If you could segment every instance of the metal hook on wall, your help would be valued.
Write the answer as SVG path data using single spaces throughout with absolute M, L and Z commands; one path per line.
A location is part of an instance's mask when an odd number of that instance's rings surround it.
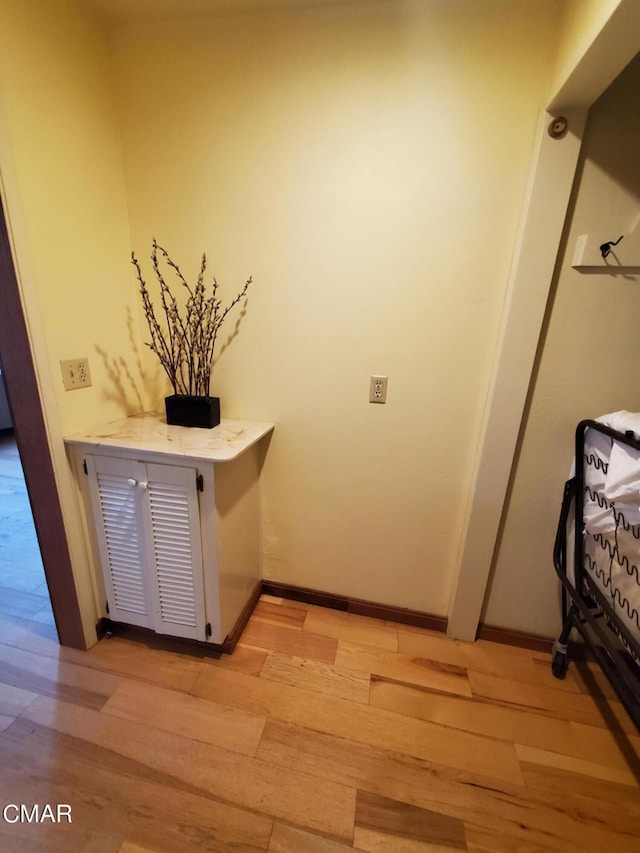
M 612 247 L 617 245 L 623 238 L 624 235 L 621 235 L 616 241 L 612 241 L 604 243 L 599 247 L 601 253 L 603 258 L 606 258 L 610 253 Z

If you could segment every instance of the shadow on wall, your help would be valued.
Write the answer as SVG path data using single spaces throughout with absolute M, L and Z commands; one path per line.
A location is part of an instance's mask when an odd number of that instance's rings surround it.
M 95 348 L 102 361 L 110 384 L 103 393 L 104 402 L 115 402 L 122 410 L 124 417 L 151 410 L 163 410 L 163 398 L 171 392 L 164 373 L 160 369 L 150 370 L 143 365 L 142 355 L 136 343 L 134 333 L 134 319 L 131 309 L 127 308 L 126 322 L 131 349 L 134 355 L 135 368 L 131 370 L 129 361 L 122 355 L 115 354 L 96 344 Z M 233 326 L 217 347 L 217 354 L 213 360 L 213 367 L 238 335 L 243 321 L 247 313 L 248 299 L 245 299 Z
M 96 344 L 96 350 L 102 360 L 109 383 L 102 395 L 104 400 L 118 404 L 122 410 L 124 416 L 131 416 L 149 409 L 149 402 L 161 398 L 160 378 L 145 370 L 134 332 L 134 318 L 130 307 L 127 307 L 126 324 L 135 366 L 132 372 L 126 357 L 108 351 Z
M 591 107 L 585 141 L 589 148 L 588 159 L 609 175 L 616 183 L 627 191 L 634 194 L 640 203 L 640 170 L 629 169 L 629 161 L 637 159 L 637 146 L 635 142 L 640 136 L 640 112 L 637 108 L 638 98 L 640 91 L 640 52 L 611 85 Z M 628 110 L 616 110 L 616 122 L 598 122 L 594 120 L 601 111 L 608 111 L 610 101 L 626 103 Z

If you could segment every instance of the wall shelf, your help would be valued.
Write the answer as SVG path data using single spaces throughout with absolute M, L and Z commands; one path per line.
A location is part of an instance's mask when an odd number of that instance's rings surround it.
M 580 235 L 576 241 L 571 267 L 582 273 L 615 275 L 620 274 L 640 274 L 640 227 L 636 226 L 631 233 L 605 236 L 601 235 L 587 234 Z M 612 244 L 605 258 L 600 247 L 604 244 L 618 240 L 621 235 L 622 239 L 614 246 Z

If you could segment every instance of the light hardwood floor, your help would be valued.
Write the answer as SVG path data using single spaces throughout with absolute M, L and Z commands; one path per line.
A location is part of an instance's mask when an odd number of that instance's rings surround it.
M 36 622 L 47 635 L 57 636 L 32 516 L 20 460 L 14 436 L 3 431 L 0 435 L 0 614 Z
M 640 737 L 595 667 L 572 664 L 566 682 L 553 680 L 547 655 L 481 641 L 473 645 L 452 642 L 440 634 L 263 596 L 233 655 L 215 659 L 166 652 L 114 636 L 85 653 L 60 647 L 31 621 L 0 615 L 0 710 L 1 802 L 71 805 L 72 824 L 0 823 L 0 849 L 10 851 L 89 851 L 133 853 L 148 851 L 270 851 L 274 853 L 337 853 L 351 849 L 381 853 L 392 851 L 487 851 L 635 851 L 640 850 Z
M 185 853 L 204 850 L 231 853 L 336 853 L 355 849 L 372 853 L 589 851 L 611 853 L 640 852 L 640 737 L 595 665 L 572 664 L 564 683 L 551 677 L 549 655 L 480 641 L 473 645 L 454 642 L 437 633 L 263 596 L 233 654 L 216 659 L 166 652 L 114 636 L 85 652 L 59 647 L 29 535 L 18 548 L 9 533 L 18 529 L 24 505 L 10 443 L 0 443 L 6 463 L 0 473 L 0 713 L 0 850 L 15 853 L 38 851 L 91 851 L 97 853 Z M 6 804 L 71 805 L 72 823 L 10 823 L 1 818 Z

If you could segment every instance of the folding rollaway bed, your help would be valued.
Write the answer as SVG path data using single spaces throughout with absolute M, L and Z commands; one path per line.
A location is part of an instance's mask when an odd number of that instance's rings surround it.
M 596 420 L 584 420 L 577 425 L 575 441 L 575 474 L 566 482 L 554 548 L 554 564 L 562 585 L 563 628 L 553 650 L 552 670 L 556 678 L 564 679 L 568 666 L 568 639 L 573 628 L 578 630 L 611 683 L 635 724 L 640 730 L 640 415 L 618 412 Z

